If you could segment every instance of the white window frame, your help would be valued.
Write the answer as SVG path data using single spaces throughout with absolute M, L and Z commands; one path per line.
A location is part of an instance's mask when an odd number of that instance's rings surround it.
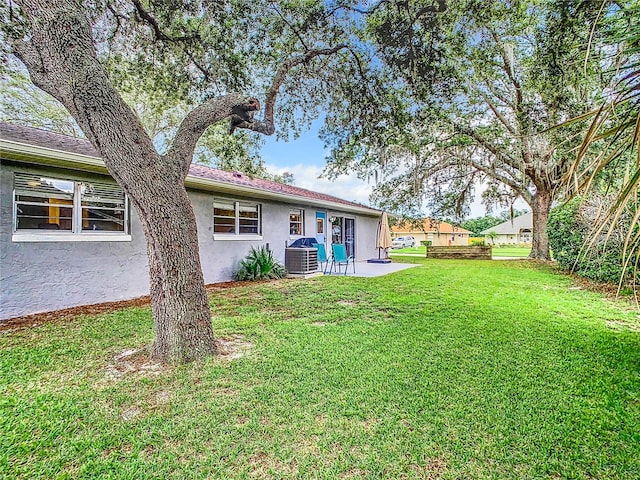
M 262 204 L 244 201 L 236 201 L 223 199 L 219 199 L 213 201 L 213 209 L 212 222 L 213 236 L 214 240 L 221 240 L 225 241 L 234 240 L 262 240 Z M 215 213 L 216 204 L 222 204 L 233 205 L 234 209 L 234 232 L 216 233 L 215 230 L 215 218 L 223 216 L 216 216 Z M 240 232 L 240 207 L 242 206 L 256 208 L 257 212 L 257 233 L 244 233 Z
M 83 187 L 88 184 L 110 186 L 118 186 L 107 182 L 98 182 L 86 180 L 77 180 L 46 174 L 38 174 L 15 172 L 12 196 L 12 242 L 84 242 L 107 241 L 114 242 L 131 241 L 129 203 L 128 196 L 124 193 L 124 231 L 101 231 L 82 229 L 83 219 L 82 215 L 83 209 L 88 207 L 82 205 L 83 198 Z M 64 182 L 69 182 L 73 184 L 73 194 L 71 207 L 72 211 L 72 231 L 61 231 L 34 229 L 17 229 L 18 204 L 24 202 L 18 202 L 15 181 L 15 174 L 22 175 L 31 175 L 35 178 L 47 178 Z
M 299 238 L 305 236 L 305 214 L 304 209 L 300 208 L 290 208 L 289 213 L 289 230 L 290 238 Z M 300 233 L 298 234 L 291 233 L 291 228 L 293 224 L 298 224 L 299 222 L 300 228 Z M 298 222 L 292 222 L 291 217 L 292 214 L 299 215 L 301 220 Z

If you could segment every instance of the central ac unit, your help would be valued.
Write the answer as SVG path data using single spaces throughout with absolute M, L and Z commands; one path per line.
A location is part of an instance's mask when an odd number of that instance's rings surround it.
M 315 272 L 318 270 L 318 263 L 317 248 L 299 248 L 293 247 L 285 249 L 285 267 L 290 274 L 307 274 Z

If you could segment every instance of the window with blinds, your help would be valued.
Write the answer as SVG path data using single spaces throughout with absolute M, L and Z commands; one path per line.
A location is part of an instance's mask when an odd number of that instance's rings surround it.
M 295 236 L 301 236 L 304 234 L 303 223 L 303 209 L 291 209 L 289 215 L 290 231 L 290 235 Z
M 95 182 L 82 182 L 31 174 L 15 172 L 14 177 L 14 232 L 25 231 L 53 231 L 77 233 L 107 232 L 128 233 L 128 203 L 123 189 L 115 184 Z
M 219 202 L 214 202 L 213 223 L 213 227 L 214 233 L 234 235 L 260 235 L 261 231 L 260 216 L 260 212 L 261 208 L 260 204 L 253 204 L 238 202 L 229 202 L 221 201 Z
M 82 218 L 81 231 L 115 231 L 124 232 L 126 221 L 126 200 L 124 192 L 120 186 L 114 184 L 88 183 L 80 183 Z
M 75 188 L 74 182 L 20 173 L 16 173 L 14 179 L 14 195 L 15 229 L 20 230 L 57 230 L 69 232 L 73 230 L 73 212 Z

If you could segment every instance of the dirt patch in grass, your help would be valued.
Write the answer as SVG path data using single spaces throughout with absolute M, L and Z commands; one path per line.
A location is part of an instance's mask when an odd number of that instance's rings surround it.
M 365 478 L 367 476 L 367 472 L 359 468 L 351 468 L 347 470 L 342 472 L 338 475 L 338 478 L 342 480 L 351 479 Z
M 233 335 L 226 337 L 221 337 L 216 339 L 219 354 L 219 358 L 229 361 L 237 359 L 247 355 L 249 351 L 253 346 L 252 342 L 247 341 L 245 337 L 241 335 Z
M 148 348 L 137 348 L 124 350 L 113 357 L 112 361 L 107 364 L 106 371 L 106 376 L 108 380 L 118 380 L 125 376 L 134 375 L 152 377 L 160 375 L 171 368 L 171 367 L 157 360 L 150 358 Z M 241 335 L 232 335 L 227 337 L 221 337 L 216 339 L 218 350 L 218 358 L 227 361 L 234 360 L 245 356 L 253 346 L 252 342 L 247 341 L 245 337 Z M 167 399 L 160 394 L 156 403 L 160 404 L 165 403 Z
M 629 330 L 635 332 L 640 332 L 640 324 L 635 324 L 621 321 L 607 320 L 606 324 L 609 328 L 620 331 L 625 330 Z
M 429 459 L 426 464 L 422 465 L 413 465 L 412 468 L 419 478 L 427 480 L 437 480 L 441 478 L 445 471 L 447 467 L 446 461 L 441 458 L 437 458 L 433 459 Z
M 259 452 L 249 457 L 249 477 L 254 478 L 264 478 L 274 476 L 282 478 L 294 477 L 298 472 L 298 467 L 295 459 L 286 462 L 262 452 Z
M 118 380 L 128 375 L 138 375 L 151 377 L 160 375 L 170 367 L 150 358 L 146 348 L 132 349 L 125 350 L 114 356 L 111 362 L 107 364 L 106 371 L 106 377 L 110 380 Z

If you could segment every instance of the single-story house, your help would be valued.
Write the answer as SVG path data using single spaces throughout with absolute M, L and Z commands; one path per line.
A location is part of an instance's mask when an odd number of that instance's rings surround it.
M 493 239 L 486 237 L 485 243 L 498 245 L 503 244 L 531 244 L 532 240 L 533 224 L 533 218 L 531 212 L 519 216 L 487 229 L 479 233 L 485 236 L 491 232 L 494 232 L 498 235 Z
M 123 190 L 107 172 L 103 160 L 88 141 L 33 128 L 0 123 L 0 320 L 22 315 L 83 305 L 128 299 L 148 294 L 149 287 L 146 245 L 139 219 Z M 329 248 L 332 243 L 345 243 L 349 254 L 360 261 L 377 255 L 376 236 L 378 222 L 381 212 L 363 205 L 309 190 L 193 164 L 185 182 L 196 215 L 201 263 L 206 283 L 228 281 L 252 246 L 268 245 L 278 259 L 284 261 L 285 247 L 300 237 L 314 237 Z
M 436 219 L 427 218 L 417 225 L 411 222 L 404 222 L 394 225 L 391 230 L 394 238 L 406 235 L 411 235 L 416 239 L 418 246 L 423 241 L 427 241 L 434 246 L 464 245 L 468 245 L 470 241 L 470 231 Z

